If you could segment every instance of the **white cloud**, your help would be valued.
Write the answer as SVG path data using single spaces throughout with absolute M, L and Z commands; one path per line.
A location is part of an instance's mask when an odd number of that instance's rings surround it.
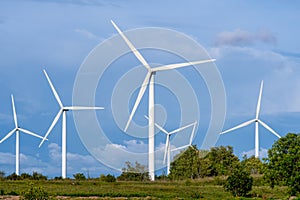
M 74 29 L 75 32 L 80 34 L 84 36 L 89 39 L 93 39 L 100 40 L 100 38 L 91 32 L 84 29 Z
M 271 50 L 237 46 L 219 46 L 209 49 L 211 56 L 218 59 L 219 67 L 221 67 L 223 79 L 225 83 L 230 83 L 231 87 L 226 89 L 229 99 L 228 103 L 235 101 L 234 105 L 235 113 L 253 114 L 254 110 L 248 108 L 248 103 L 254 107 L 256 104 L 260 81 L 264 79 L 264 88 L 262 102 L 262 113 L 267 114 L 273 114 L 283 112 L 300 112 L 300 82 L 299 78 L 300 72 L 300 65 L 299 61 Z
M 247 31 L 239 29 L 237 29 L 233 31 L 224 31 L 220 33 L 216 36 L 216 39 L 215 44 L 218 45 L 240 46 L 242 46 L 251 45 L 258 42 L 269 44 L 275 44 L 276 42 L 276 38 L 270 31 L 266 30 L 262 30 L 258 32 L 254 33 Z

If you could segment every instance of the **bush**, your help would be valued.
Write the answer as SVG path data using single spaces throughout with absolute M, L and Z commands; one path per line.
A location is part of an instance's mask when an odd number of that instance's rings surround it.
M 253 182 L 253 178 L 250 175 L 250 173 L 240 166 L 234 169 L 233 172 L 227 179 L 224 186 L 225 190 L 231 192 L 233 196 L 241 196 L 245 197 L 252 189 Z
M 76 173 L 78 174 L 74 174 L 73 176 L 75 179 L 76 180 L 80 180 L 78 181 L 85 180 L 86 180 L 86 178 L 84 174 L 82 173 Z
M 100 181 L 107 182 L 116 182 L 116 179 L 113 175 L 109 174 L 105 176 L 106 175 L 102 174 L 100 176 Z
M 31 182 L 30 187 L 26 192 L 24 192 L 21 198 L 21 200 L 46 200 L 50 199 L 48 193 L 42 188 L 44 187 L 38 186 L 34 186 Z

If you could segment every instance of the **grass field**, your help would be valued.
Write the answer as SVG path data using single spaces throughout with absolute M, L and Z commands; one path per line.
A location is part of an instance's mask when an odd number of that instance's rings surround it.
M 287 188 L 285 187 L 276 187 L 273 189 L 265 185 L 261 186 L 254 186 L 253 189 L 248 198 L 234 198 L 229 192 L 225 192 L 222 185 L 222 179 L 206 179 L 208 178 L 194 181 L 179 181 L 173 182 L 169 181 L 153 182 L 120 182 L 108 183 L 95 180 L 79 181 L 70 180 L 58 181 L 51 180 L 47 181 L 0 181 L 0 189 L 2 194 L 7 195 L 21 195 L 22 193 L 30 188 L 30 182 L 37 186 L 41 186 L 48 192 L 50 196 L 63 198 L 80 199 L 77 197 L 90 197 L 110 199 L 111 198 L 124 197 L 119 199 L 288 199 Z

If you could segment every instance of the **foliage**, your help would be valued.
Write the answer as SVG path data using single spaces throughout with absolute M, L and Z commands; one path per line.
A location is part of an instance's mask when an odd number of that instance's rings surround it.
M 198 150 L 196 146 L 192 146 L 187 149 L 179 154 L 171 164 L 171 167 L 169 177 L 174 180 L 180 180 L 190 178 L 192 179 L 209 176 L 215 176 L 230 175 L 235 166 L 239 164 L 239 160 L 233 153 L 233 149 L 229 146 L 225 147 L 223 146 L 211 148 L 211 150 L 209 151 L 202 150 Z
M 211 148 L 210 152 L 208 153 L 207 157 L 209 161 L 210 167 L 210 174 L 207 175 L 215 176 L 226 175 L 230 175 L 235 168 L 239 163 L 239 159 L 233 154 L 233 148 L 230 146 L 225 146 L 227 147 L 221 146 L 219 147 L 215 147 Z
M 249 172 L 251 174 L 262 174 L 263 172 L 263 164 L 259 158 L 255 158 L 255 156 L 251 156 L 250 158 L 247 158 L 246 154 L 241 162 L 241 163 L 245 170 Z
M 47 192 L 45 191 L 43 187 L 39 186 L 35 186 L 31 183 L 29 186 L 31 187 L 25 192 L 23 194 L 21 199 L 24 200 L 48 200 L 49 198 L 49 196 Z
M 84 174 L 82 173 L 75 173 L 77 174 L 73 174 L 73 177 L 76 178 L 74 179 L 79 181 L 86 180 L 86 178 Z
M 266 159 L 266 163 L 265 178 L 269 183 L 272 188 L 275 184 L 279 184 L 281 183 L 289 187 L 290 195 L 295 195 L 300 193 L 300 134 L 288 133 L 286 136 L 281 138 L 274 143 L 271 149 L 268 150 L 268 158 Z
M 102 174 L 100 176 L 100 181 L 107 182 L 116 182 L 116 180 L 115 176 L 114 176 L 110 174 L 109 174 L 105 176 L 106 175 Z
M 5 177 L 5 172 L 4 171 L 0 171 L 0 180 L 3 180 Z
M 126 166 L 127 167 L 122 169 L 122 173 L 117 179 L 121 181 L 148 181 L 150 180 L 149 175 L 147 171 L 147 167 L 137 162 L 135 162 L 135 166 L 132 165 L 131 162 L 127 161 L 126 164 L 125 162 Z
M 241 196 L 245 197 L 252 189 L 253 182 L 253 178 L 251 177 L 249 172 L 245 170 L 242 166 L 239 166 L 234 169 L 232 174 L 229 176 L 228 177 L 225 184 L 224 185 L 225 190 L 231 192 L 233 196 Z
M 47 180 L 47 176 L 42 175 L 41 173 L 33 172 L 32 177 L 31 179 L 34 180 Z
M 7 176 L 6 179 L 9 180 L 21 180 L 21 177 L 16 174 L 17 173 L 12 173 L 12 174 Z
M 199 156 L 199 152 L 196 146 L 192 146 L 187 149 L 188 150 L 183 151 L 176 157 L 175 158 L 173 162 L 171 162 L 171 165 L 169 177 L 174 180 L 180 180 L 189 178 L 193 179 L 194 178 L 198 178 L 199 176 L 199 167 L 200 161 Z

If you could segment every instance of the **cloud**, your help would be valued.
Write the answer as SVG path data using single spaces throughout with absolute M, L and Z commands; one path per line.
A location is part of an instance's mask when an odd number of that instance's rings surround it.
M 100 38 L 94 34 L 84 29 L 74 29 L 75 32 L 80 34 L 89 39 L 94 39 L 99 40 Z
M 245 151 L 244 150 L 241 154 L 241 156 L 242 158 L 245 154 L 247 157 L 248 158 L 252 156 L 255 155 L 255 149 L 251 149 L 253 150 Z M 264 158 L 268 157 L 268 149 L 262 148 L 260 148 L 259 155 L 260 158 Z
M 61 170 L 61 148 L 57 143 L 52 143 L 48 145 L 49 157 L 51 159 L 46 159 L 45 157 L 38 154 L 34 156 L 32 155 L 20 154 L 20 173 L 29 173 L 36 172 L 41 173 L 49 177 L 60 176 Z M 74 174 L 79 172 L 87 174 L 87 173 L 94 177 L 98 176 L 102 173 L 106 174 L 107 173 L 111 173 L 111 170 L 104 166 L 94 158 L 89 155 L 84 155 L 73 153 L 67 153 L 67 159 L 68 175 Z M 11 153 L 4 152 L 0 152 L 0 163 L 1 167 L 0 171 L 6 171 L 7 175 L 13 173 L 15 169 L 15 155 Z
M 275 44 L 277 39 L 276 38 L 270 31 L 266 30 L 262 30 L 258 32 L 254 33 L 239 29 L 237 29 L 233 31 L 224 31 L 220 33 L 216 36 L 216 39 L 215 44 L 218 46 L 222 45 L 235 46 L 245 46 L 254 44 L 258 42 L 264 43 L 267 44 Z
M 231 114 L 235 113 L 240 116 L 243 114 L 252 116 L 259 89 L 259 84 L 261 80 L 264 80 L 264 88 L 262 102 L 262 114 L 270 114 L 272 115 L 285 112 L 300 112 L 300 82 L 299 78 L 300 70 L 300 64 L 299 59 L 282 54 L 272 50 L 237 46 L 216 46 L 209 49 L 210 55 L 218 60 L 223 79 L 225 83 L 229 83 L 226 88 L 228 97 L 228 108 Z M 227 66 L 225 68 L 221 66 Z

